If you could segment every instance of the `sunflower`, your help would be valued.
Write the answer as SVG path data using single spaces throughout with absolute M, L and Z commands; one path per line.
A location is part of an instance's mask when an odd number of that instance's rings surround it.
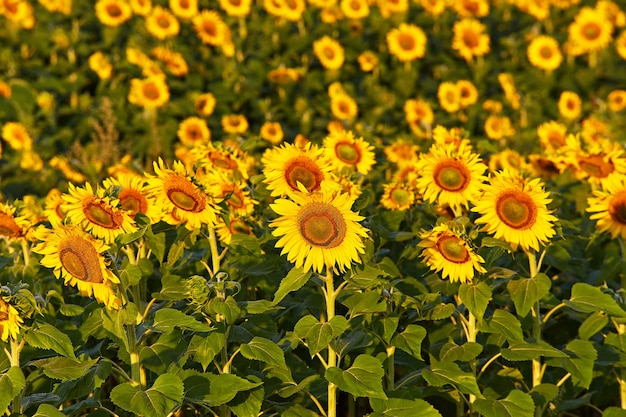
M 301 20 L 304 12 L 306 9 L 306 0 L 279 0 L 280 6 L 279 16 L 289 21 L 293 22 L 297 22 Z
M 392 144 L 385 146 L 383 150 L 387 161 L 394 163 L 400 166 L 403 166 L 409 163 L 412 163 L 418 160 L 418 152 L 419 148 L 416 144 L 408 143 L 405 139 L 400 139 L 393 142 Z
M 88 64 L 90 69 L 96 73 L 100 79 L 105 80 L 111 78 L 113 68 L 109 60 L 101 51 L 97 51 L 91 55 L 88 59 Z
M 0 203 L 0 237 L 8 240 L 9 241 L 16 241 L 25 237 L 31 225 L 31 223 L 25 215 L 16 215 L 16 207 L 10 204 Z
M 10 85 L 5 82 L 1 81 L 0 82 L 0 97 L 3 97 L 7 99 L 10 99 L 12 94 L 12 89 Z
M 216 11 L 210 10 L 203 10 L 193 18 L 192 23 L 195 31 L 202 42 L 209 45 L 216 46 L 222 45 L 228 38 L 228 28 L 221 17 Z
M 509 170 L 513 172 L 529 172 L 530 168 L 524 156 L 514 150 L 506 148 L 501 151 L 494 153 L 489 156 L 488 165 L 490 171 L 492 172 L 504 170 Z
M 320 274 L 324 269 L 331 269 L 336 273 L 350 269 L 353 262 L 361 263 L 359 255 L 365 252 L 363 238 L 367 237 L 367 230 L 359 222 L 365 218 L 350 210 L 354 201 L 345 194 L 318 192 L 309 194 L 299 193 L 292 193 L 292 200 L 286 199 L 278 199 L 270 206 L 280 217 L 271 222 L 270 226 L 276 229 L 271 233 L 280 239 L 274 244 L 278 248 L 282 248 L 281 255 L 287 254 L 287 259 L 298 267 L 302 267 L 306 271 L 312 269 Z
M 273 196 L 280 196 L 291 195 L 300 191 L 300 185 L 310 192 L 321 190 L 322 183 L 329 180 L 332 166 L 328 160 L 323 157 L 324 150 L 310 143 L 301 149 L 292 144 L 284 143 L 280 146 L 266 150 L 262 158 L 263 172 L 267 186 Z
M 420 242 L 418 246 L 424 248 L 420 256 L 423 258 L 425 263 L 432 271 L 441 272 L 443 279 L 447 278 L 452 282 L 456 282 L 467 283 L 472 281 L 476 273 L 485 273 L 486 269 L 480 263 L 484 263 L 484 259 L 474 251 L 464 234 L 451 228 L 447 224 L 443 223 L 436 226 L 430 231 L 425 230 L 420 233 Z
M 244 17 L 250 14 L 252 1 L 250 0 L 219 0 L 219 4 L 222 9 L 227 15 L 235 17 Z
M 574 18 L 574 20 L 568 27 L 568 42 L 575 46 L 575 50 L 579 53 L 585 53 L 596 52 L 605 49 L 612 39 L 613 26 L 603 13 L 599 10 L 588 7 L 582 7 Z
M 225 245 L 229 245 L 231 242 L 232 236 L 239 234 L 240 235 L 246 235 L 250 236 L 255 237 L 253 229 L 250 225 L 245 219 L 231 216 L 228 220 L 228 223 L 221 219 L 218 219 L 218 223 L 216 229 L 217 235 L 219 240 Z
M 563 56 L 559 48 L 558 41 L 550 36 L 542 35 L 534 38 L 527 47 L 527 56 L 530 63 L 534 66 L 545 71 L 554 71 L 559 67 L 563 59 Z
M 10 336 L 14 341 L 19 334 L 21 325 L 23 321 L 19 315 L 18 311 L 10 304 L 1 297 L 0 298 L 0 340 L 7 342 Z
M 517 110 L 520 106 L 520 96 L 516 89 L 515 84 L 513 77 L 510 73 L 500 73 L 497 77 L 499 83 L 505 94 L 505 98 L 510 104 L 513 109 Z
M 254 163 L 254 159 L 244 152 L 237 148 L 232 147 L 228 147 L 210 142 L 208 144 L 198 145 L 191 149 L 192 159 L 191 165 L 198 164 L 202 170 L 219 170 L 227 172 L 234 178 L 242 178 L 247 179 Z
M 205 120 L 197 117 L 188 117 L 179 124 L 177 132 L 177 136 L 182 143 L 188 146 L 194 146 L 199 143 L 208 143 L 211 139 L 211 133 Z
M 40 242 L 32 248 L 34 252 L 44 255 L 40 262 L 44 267 L 52 268 L 55 276 L 59 279 L 63 278 L 65 285 L 75 286 L 81 294 L 87 297 L 94 296 L 97 301 L 103 304 L 108 308 L 118 309 L 121 305 L 121 301 L 115 294 L 112 284 L 119 284 L 120 280 L 107 267 L 107 262 L 103 253 L 110 249 L 107 245 L 75 226 L 69 225 L 65 226 L 61 225 L 52 229 L 40 228 L 33 233 Z
M 559 166 L 560 170 L 573 169 L 575 176 L 580 180 L 585 180 L 593 185 L 598 185 L 604 179 L 614 173 L 626 174 L 626 152 L 621 144 L 608 139 L 601 139 L 595 142 L 583 142 L 578 135 L 568 135 L 566 147 L 561 148 L 560 156 L 566 163 Z
M 563 91 L 560 96 L 558 103 L 558 109 L 561 116 L 569 120 L 573 120 L 578 118 L 582 111 L 582 101 L 580 97 L 575 92 L 571 91 Z
M 469 139 L 465 138 L 462 128 L 452 128 L 448 129 L 441 125 L 436 125 L 432 132 L 432 138 L 435 144 L 443 145 L 450 144 L 454 144 L 457 150 L 462 148 L 468 149 L 472 149 Z
M 357 172 L 364 175 L 367 175 L 375 163 L 375 155 L 373 151 L 374 147 L 368 143 L 361 137 L 355 137 L 351 131 L 334 131 L 324 138 L 323 145 L 324 155 L 331 163 L 335 171 L 340 172 L 344 170 L 351 172 Z
M 284 137 L 284 133 L 281 124 L 278 122 L 271 122 L 267 121 L 260 127 L 260 135 L 262 139 L 268 142 L 273 145 L 277 145 L 281 143 Z
M 180 28 L 180 24 L 174 15 L 167 9 L 157 5 L 152 10 L 145 20 L 145 25 L 146 29 L 151 35 L 160 40 L 164 40 L 178 35 Z
M 379 60 L 377 56 L 374 52 L 370 51 L 366 51 L 361 53 L 357 58 L 360 68 L 363 72 L 370 72 L 374 70 L 379 64 Z
M 200 115 L 205 117 L 213 114 L 215 107 L 216 103 L 216 99 L 212 93 L 202 93 L 195 99 L 194 106 L 195 111 Z
M 626 90 L 620 90 L 614 90 L 609 93 L 607 98 L 609 110 L 613 112 L 620 112 L 626 108 Z
M 181 19 L 190 20 L 194 18 L 198 13 L 198 0 L 169 0 L 169 8 L 174 15 Z
M 280 84 L 287 84 L 299 81 L 302 77 L 302 73 L 298 69 L 292 68 L 286 68 L 282 66 L 272 70 L 268 74 L 268 80 L 273 83 Z
M 426 135 L 425 131 L 429 132 L 434 121 L 434 113 L 428 102 L 422 99 L 410 99 L 405 102 L 403 109 L 405 118 L 411 129 L 415 134 L 422 137 Z
M 479 57 L 487 54 L 490 50 L 490 40 L 489 35 L 485 33 L 485 26 L 477 20 L 469 18 L 465 18 L 454 23 L 453 30 L 454 33 L 452 43 L 452 48 L 456 50 L 466 61 L 471 61 L 475 57 Z
M 119 207 L 119 200 L 104 195 L 102 189 L 95 192 L 90 184 L 86 183 L 84 188 L 77 187 L 70 182 L 68 193 L 62 196 L 64 203 L 62 207 L 66 214 L 67 219 L 73 224 L 81 227 L 86 231 L 103 240 L 107 243 L 112 243 L 118 235 L 130 233 L 137 231 L 137 226 L 127 212 Z
M 483 110 L 484 110 L 492 114 L 498 114 L 502 112 L 503 106 L 502 102 L 497 100 L 489 99 L 487 99 L 483 101 L 482 106 Z
M 330 104 L 331 112 L 335 118 L 340 120 L 347 121 L 352 120 L 356 118 L 358 114 L 358 106 L 355 100 L 347 94 L 343 93 L 344 94 L 336 94 L 331 96 L 331 100 Z
M 153 197 L 148 194 L 146 183 L 146 178 L 137 174 L 121 173 L 116 177 L 109 177 L 102 182 L 104 190 L 114 190 L 121 208 L 129 213 L 130 217 L 134 219 L 136 214 L 140 213 L 148 217 L 153 225 L 161 220 L 162 212 Z
M 472 200 L 480 190 L 481 185 L 486 178 L 483 175 L 487 167 L 481 162 L 480 157 L 468 148 L 462 147 L 458 148 L 454 143 L 445 145 L 433 145 L 428 153 L 422 155 L 417 164 L 417 170 L 419 174 L 416 184 L 417 189 L 425 201 L 442 205 L 448 205 L 456 213 L 460 211 L 462 207 L 468 208 L 468 201 Z
M 66 179 L 74 183 L 82 183 L 86 181 L 85 176 L 81 173 L 73 168 L 67 158 L 63 156 L 53 156 L 48 162 L 51 168 L 56 169 L 62 172 Z
M 163 47 L 156 47 L 151 50 L 151 55 L 158 60 L 164 63 L 167 69 L 174 75 L 180 77 L 186 75 L 188 72 L 188 66 L 182 54 Z
M 43 161 L 37 152 L 30 150 L 26 150 L 21 153 L 19 165 L 23 169 L 37 172 L 43 170 Z
M 509 117 L 503 116 L 489 115 L 485 121 L 484 125 L 484 129 L 487 137 L 493 140 L 498 140 L 512 136 L 516 133 Z
M 248 122 L 245 116 L 236 114 L 232 114 L 228 115 L 223 115 L 221 120 L 222 128 L 225 133 L 238 134 L 243 134 L 248 130 L 249 126 Z
M 611 238 L 615 240 L 619 235 L 622 239 L 626 239 L 626 175 L 616 173 L 610 175 L 601 182 L 601 189 L 592 190 L 592 195 L 588 196 L 587 201 L 588 206 L 585 211 L 595 214 L 590 215 L 590 220 L 597 220 L 596 227 L 601 233 L 608 232 L 611 234 Z
M 483 192 L 474 202 L 473 211 L 482 215 L 474 223 L 485 225 L 483 230 L 509 243 L 514 252 L 519 246 L 524 252 L 532 249 L 537 250 L 556 234 L 553 225 L 557 220 L 546 207 L 551 201 L 549 193 L 544 190 L 544 186 L 540 179 L 529 179 L 513 171 L 505 170 L 493 174 L 488 184 L 483 187 Z
M 478 90 L 472 82 L 468 80 L 459 80 L 455 83 L 460 94 L 460 104 L 462 108 L 465 108 L 476 103 L 478 99 Z
M 210 171 L 199 179 L 199 181 L 208 194 L 212 196 L 216 204 L 224 202 L 228 208 L 230 212 L 243 217 L 250 215 L 254 210 L 254 205 L 259 203 L 250 197 L 250 193 L 245 183 L 238 180 L 234 180 L 223 171 Z
M 151 12 L 152 8 L 152 0 L 129 0 L 130 5 L 133 13 L 140 16 L 147 16 Z
M 623 30 L 620 34 L 615 40 L 614 45 L 615 43 L 615 48 L 617 53 L 622 59 L 626 60 L 626 30 Z
M 120 0 L 98 0 L 95 6 L 95 10 L 96 16 L 101 23 L 106 26 L 113 27 L 119 26 L 128 20 L 132 17 L 132 10 L 130 6 L 126 1 Z
M 461 107 L 461 93 L 456 83 L 445 81 L 440 84 L 438 88 L 437 95 L 440 105 L 443 109 L 449 113 L 453 113 L 459 111 Z
M 128 97 L 128 101 L 132 104 L 146 108 L 158 108 L 163 106 L 170 100 L 170 92 L 164 76 L 152 76 L 145 79 L 132 79 L 130 90 Z
M 394 182 L 383 185 L 383 193 L 380 202 L 383 207 L 390 210 L 398 210 L 400 211 L 410 209 L 416 202 L 415 190 L 407 183 L 403 182 Z
M 369 5 L 367 0 L 340 0 L 339 7 L 345 18 L 350 19 L 361 19 L 366 18 L 370 14 L 370 10 Z
M 477 17 L 486 17 L 489 13 L 489 2 L 486 0 L 458 0 L 460 1 L 451 2 L 452 7 L 457 14 L 462 18 Z
M 29 134 L 24 125 L 18 122 L 8 122 L 3 125 L 1 135 L 3 139 L 7 142 L 12 149 L 17 150 L 27 150 L 32 148 L 32 143 L 33 141 Z
M 447 6 L 448 0 L 416 0 L 424 10 L 435 18 L 441 15 L 445 10 Z
M 427 39 L 425 34 L 421 28 L 415 25 L 402 23 L 398 28 L 394 28 L 389 31 L 386 36 L 387 45 L 390 53 L 398 58 L 402 62 L 409 62 L 419 58 L 424 58 Z
M 345 56 L 344 50 L 340 43 L 327 36 L 325 36 L 313 42 L 313 52 L 325 69 L 334 70 L 341 68 L 344 62 Z
M 543 149 L 549 152 L 552 152 L 561 147 L 566 145 L 567 133 L 567 127 L 561 123 L 556 121 L 549 121 L 543 123 L 537 127 L 537 134 L 541 145 Z
M 405 13 L 409 8 L 409 0 L 378 0 L 377 3 L 378 6 L 381 11 L 381 15 L 388 17 L 392 14 L 398 14 Z

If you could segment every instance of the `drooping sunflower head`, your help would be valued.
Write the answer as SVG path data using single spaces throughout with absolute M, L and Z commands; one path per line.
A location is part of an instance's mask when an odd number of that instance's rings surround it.
M 352 131 L 347 131 L 342 130 L 331 132 L 323 141 L 324 156 L 330 161 L 334 169 L 338 172 L 345 170 L 349 172 L 357 172 L 366 175 L 375 163 L 375 155 L 373 151 L 374 147 L 368 143 L 361 137 L 355 137 Z
M 367 237 L 367 229 L 359 223 L 364 218 L 351 210 L 353 200 L 346 194 L 337 194 L 333 192 L 317 192 L 292 194 L 292 199 L 278 199 L 269 207 L 280 216 L 269 224 L 275 228 L 272 234 L 280 239 L 276 243 L 276 248 L 282 248 L 281 255 L 286 254 L 289 261 L 294 263 L 296 267 L 303 267 L 305 271 L 312 269 L 320 274 L 324 269 L 343 272 L 351 267 L 353 262 L 361 263 L 359 255 L 365 252 L 363 238 Z
M 626 240 L 626 175 L 619 173 L 615 173 L 610 175 L 601 182 L 601 188 L 592 190 L 592 194 L 587 199 L 587 207 L 586 211 L 593 214 L 589 215 L 591 220 L 596 220 L 596 227 L 600 233 L 609 232 L 613 239 L 619 237 Z
M 26 237 L 28 230 L 31 226 L 31 222 L 25 215 L 17 213 L 17 208 L 10 204 L 4 203 L 0 203 L 0 238 L 13 242 L 17 241 Z
M 483 192 L 474 201 L 473 211 L 479 213 L 480 217 L 474 222 L 485 225 L 483 230 L 497 238 L 508 242 L 513 251 L 520 247 L 523 251 L 537 250 L 555 235 L 554 224 L 558 220 L 547 207 L 551 200 L 549 193 L 544 190 L 543 183 L 538 179 L 530 179 L 514 171 L 505 170 L 494 173 L 487 184 L 483 185 Z
M 476 273 L 486 273 L 485 269 L 480 263 L 484 263 L 484 259 L 476 253 L 464 233 L 451 228 L 447 223 L 442 223 L 429 230 L 425 230 L 420 233 L 421 242 L 417 245 L 425 249 L 421 252 L 421 256 L 428 267 L 435 272 L 441 272 L 443 279 L 447 278 L 452 282 L 456 282 L 467 283 L 472 281 Z
M 0 297 L 0 340 L 7 342 L 9 338 L 16 339 L 20 331 L 21 325 L 23 321 L 15 307 L 2 297 Z

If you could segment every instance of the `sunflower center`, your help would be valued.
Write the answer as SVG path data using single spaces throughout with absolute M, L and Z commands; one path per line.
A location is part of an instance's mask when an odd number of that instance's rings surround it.
M 358 148 L 352 144 L 348 142 L 339 142 L 335 147 L 335 154 L 343 163 L 355 165 L 361 160 L 361 154 Z
M 539 51 L 539 55 L 544 59 L 548 59 L 552 58 L 553 54 L 553 53 L 552 49 L 547 46 L 543 46 Z
M 225 155 L 219 152 L 210 152 L 207 156 L 213 165 L 218 168 L 228 170 L 233 170 L 237 168 L 237 163 L 231 158 L 227 155 Z
M 229 196 L 227 202 L 231 207 L 236 208 L 240 208 L 244 206 L 244 201 L 243 196 L 239 190 L 235 189 L 231 189 L 229 190 L 225 190 L 222 196 L 222 197 L 226 197 Z
M 469 48 L 474 48 L 478 46 L 479 44 L 479 40 L 477 34 L 472 30 L 465 30 L 463 33 L 462 40 L 463 38 L 463 43 Z
M 327 47 L 322 50 L 323 54 L 326 58 L 330 60 L 334 59 L 335 55 L 335 53 L 334 49 L 330 47 Z
M 579 157 L 579 165 L 582 170 L 588 174 L 593 177 L 602 178 L 606 178 L 609 174 L 613 172 L 615 168 L 610 161 L 605 161 L 602 155 L 593 155 L 586 157 Z
M 108 15 L 111 17 L 118 17 L 122 15 L 122 12 L 119 6 L 112 4 L 113 5 L 109 5 L 106 10 Z
M 159 90 L 154 84 L 150 83 L 144 85 L 142 90 L 143 90 L 144 97 L 145 97 L 150 100 L 155 100 L 159 98 L 160 96 Z
M 446 191 L 456 192 L 464 190 L 469 185 L 471 174 L 466 165 L 459 161 L 455 160 L 442 161 L 437 165 L 434 171 L 434 179 L 437 185 L 442 189 Z
M 558 148 L 566 144 L 565 138 L 560 133 L 556 132 L 551 132 L 548 136 L 548 140 L 551 145 L 555 148 Z
M 585 39 L 591 41 L 595 40 L 600 36 L 601 32 L 601 28 L 596 24 L 597 23 L 592 22 L 585 24 L 582 28 L 581 33 Z
M 0 213 L 0 236 L 15 237 L 19 237 L 21 234 L 21 228 L 17 224 L 13 218 L 13 217 L 4 213 Z
M 324 175 L 316 163 L 308 157 L 300 156 L 302 157 L 297 157 L 288 162 L 285 172 L 285 179 L 289 186 L 294 190 L 298 190 L 298 182 L 302 183 L 308 191 L 312 191 L 318 189 L 324 178 Z
M 210 21 L 205 21 L 202 27 L 204 32 L 210 36 L 215 37 L 213 36 L 217 36 L 218 30 L 217 31 L 217 26 L 214 22 Z
M 303 207 L 298 217 L 298 221 L 301 235 L 308 243 L 314 246 L 326 248 L 333 248 L 339 246 L 344 240 L 346 233 L 346 224 L 344 219 L 339 210 L 330 204 L 318 202 L 310 203 Z
M 500 220 L 508 226 L 515 229 L 522 230 L 530 228 L 535 224 L 537 216 L 537 206 L 530 196 L 523 192 L 516 190 L 508 190 L 499 195 L 496 202 L 496 212 Z
M 192 126 L 188 128 L 187 133 L 189 137 L 192 141 L 195 141 L 201 138 L 201 134 L 199 128 L 195 126 Z
M 350 8 L 354 11 L 359 11 L 361 8 L 361 3 L 358 1 L 351 1 L 349 5 L 350 5 Z
M 445 259 L 451 262 L 460 264 L 468 261 L 470 257 L 469 252 L 466 247 L 462 244 L 460 239 L 455 236 L 446 235 L 442 235 L 437 241 L 437 246 L 438 250 Z
M 570 99 L 571 100 L 567 100 L 566 105 L 567 109 L 571 110 L 575 110 L 577 108 L 577 104 L 574 100 Z
M 409 34 L 405 34 L 403 33 L 399 35 L 398 39 L 398 43 L 400 47 L 404 50 L 409 51 L 414 49 L 416 44 L 414 38 Z
M 83 211 L 86 217 L 90 222 L 107 229 L 118 229 L 122 222 L 121 213 L 114 212 L 111 207 L 108 207 L 104 202 L 97 200 L 92 200 L 84 206 Z
M 409 204 L 411 195 L 410 194 L 407 190 L 402 188 L 396 187 L 391 191 L 390 195 L 390 199 L 399 206 L 404 206 Z
M 199 212 L 203 210 L 205 206 L 205 199 L 197 193 L 189 183 L 188 186 L 179 188 L 177 187 L 173 187 L 167 190 L 167 195 L 169 199 L 176 207 L 188 212 Z
M 617 222 L 621 224 L 626 225 L 626 192 L 622 191 L 615 195 L 611 200 L 609 204 L 608 211 L 612 219 Z
M 165 17 L 159 17 L 157 20 L 157 22 L 158 26 L 164 29 L 165 29 L 169 28 L 170 24 L 170 20 Z
M 80 237 L 76 236 L 65 238 L 59 245 L 59 259 L 63 268 L 73 277 L 84 282 L 97 283 L 102 283 L 104 279 L 100 270 L 100 266 L 97 251 L 91 243 Z
M 120 192 L 119 198 L 122 208 L 134 214 L 138 212 L 145 213 L 147 212 L 147 207 L 148 205 L 147 200 L 145 197 L 135 190 L 129 189 L 125 189 Z

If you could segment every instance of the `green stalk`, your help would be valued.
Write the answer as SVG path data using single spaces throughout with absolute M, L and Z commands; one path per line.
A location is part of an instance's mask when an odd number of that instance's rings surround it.
M 11 337 L 10 345 L 11 349 L 9 358 L 11 367 L 16 367 L 20 368 L 20 356 L 22 348 L 24 347 L 25 341 L 23 338 L 19 343 Z M 22 410 L 22 404 L 23 390 L 15 396 L 12 401 L 12 413 L 17 413 L 21 414 Z
M 395 346 L 390 345 L 386 347 L 387 359 L 387 388 L 390 390 L 394 390 L 395 382 Z
M 542 321 L 539 300 L 531 310 L 533 319 L 532 335 L 536 342 L 539 342 L 541 338 L 541 331 Z M 532 359 L 531 366 L 532 364 L 532 386 L 533 388 L 541 384 L 543 371 L 542 366 L 541 359 L 537 358 L 538 359 Z M 529 261 L 529 265 L 530 279 L 538 274 L 538 265 L 535 252 L 534 250 L 525 251 Z M 535 416 L 540 417 L 542 414 L 542 409 L 538 406 L 535 410 Z
M 468 312 L 468 323 L 467 325 L 468 329 L 467 342 L 476 342 L 477 333 L 476 324 L 476 317 L 470 312 Z M 476 396 L 472 394 L 469 394 L 469 401 L 471 405 L 476 400 Z M 476 369 L 476 365 L 475 361 L 472 361 L 471 366 L 472 370 L 475 375 Z
M 621 367 L 617 379 L 619 385 L 620 399 L 620 405 L 622 409 L 626 409 L 626 368 Z M 618 239 L 621 251 L 621 257 L 623 264 L 622 266 L 623 270 L 621 276 L 621 284 L 622 288 L 626 288 L 626 267 L 625 260 L 626 252 L 623 240 L 620 236 Z M 622 323 L 615 324 L 617 332 L 620 336 L 626 334 L 626 324 Z
M 335 315 L 335 303 L 337 294 L 334 287 L 333 276 L 333 270 L 327 267 L 325 282 L 326 285 L 324 294 L 325 296 L 327 321 L 330 321 Z M 336 417 L 337 401 L 337 387 L 334 383 L 330 382 L 328 384 L 328 396 L 327 417 Z M 328 351 L 327 368 L 337 366 L 337 355 L 332 346 L 333 345 L 328 345 Z

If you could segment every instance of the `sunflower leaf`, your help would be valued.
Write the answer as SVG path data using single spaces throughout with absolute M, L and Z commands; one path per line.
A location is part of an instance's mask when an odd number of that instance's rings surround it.
M 68 358 L 77 359 L 75 355 L 73 345 L 68 335 L 62 332 L 50 324 L 38 322 L 31 330 L 27 332 L 25 336 L 27 344 L 36 348 L 52 350 Z
M 296 291 L 306 284 L 311 276 L 312 272 L 310 270 L 306 272 L 301 268 L 292 268 L 286 276 L 281 281 L 278 289 L 274 295 L 274 299 L 272 301 L 272 305 L 276 305 L 282 301 L 288 293 Z
M 11 366 L 7 372 L 0 375 L 0 410 L 6 410 L 13 400 L 21 391 L 25 385 L 25 378 L 20 366 Z
M 416 416 L 425 417 L 441 417 L 441 414 L 429 403 L 421 399 L 414 399 L 394 398 L 384 399 L 370 398 L 369 402 L 375 413 L 370 414 L 371 417 L 412 417 Z
M 626 311 L 619 306 L 613 297 L 609 294 L 603 293 L 601 289 L 588 284 L 579 282 L 573 285 L 570 299 L 563 302 L 576 311 L 584 313 L 590 313 L 598 311 L 602 311 L 613 316 L 620 317 L 626 317 Z
M 476 284 L 470 283 L 471 284 L 464 283 L 460 285 L 458 294 L 462 302 L 467 308 L 478 320 L 482 319 L 488 305 L 489 301 L 492 296 L 492 291 L 488 284 L 481 281 Z
M 446 385 L 453 385 L 462 392 L 466 394 L 472 394 L 479 398 L 484 398 L 477 384 L 475 376 L 472 374 L 467 372 L 463 372 L 457 364 L 452 362 L 438 362 L 430 365 L 430 369 L 425 369 L 422 371 L 422 375 L 427 382 L 432 386 L 437 387 L 442 387 Z
M 114 387 L 110 394 L 111 400 L 118 406 L 127 411 L 148 417 L 156 417 L 168 415 L 182 400 L 183 396 L 184 387 L 183 383 L 177 375 L 171 374 L 163 374 L 157 378 L 152 387 L 144 391 L 139 386 L 135 386 L 130 383 L 121 384 Z
M 282 367 L 286 367 L 284 353 L 280 347 L 270 340 L 268 339 L 256 336 L 249 343 L 240 345 L 240 351 L 243 357 L 254 360 L 258 360 L 267 364 Z
M 551 286 L 551 280 L 546 274 L 540 273 L 530 278 L 521 278 L 509 281 L 507 284 L 507 288 L 516 307 L 517 313 L 520 317 L 525 317 L 530 311 L 535 303 L 549 293 Z
M 513 390 L 503 399 L 498 400 L 486 399 L 478 399 L 473 403 L 473 408 L 485 417 L 532 417 L 534 414 L 535 405 L 531 396 L 530 395 L 519 390 Z
M 328 381 L 334 383 L 342 391 L 347 392 L 356 397 L 380 398 L 387 399 L 382 386 L 382 380 L 384 373 L 382 365 L 380 361 L 372 356 L 364 354 L 360 354 L 355 360 L 350 368 L 345 371 L 337 367 L 331 367 L 326 370 L 325 377 Z
M 421 345 L 427 333 L 425 328 L 421 326 L 413 324 L 409 324 L 404 331 L 394 336 L 391 340 L 391 344 L 413 356 L 418 359 L 423 360 L 421 354 Z

